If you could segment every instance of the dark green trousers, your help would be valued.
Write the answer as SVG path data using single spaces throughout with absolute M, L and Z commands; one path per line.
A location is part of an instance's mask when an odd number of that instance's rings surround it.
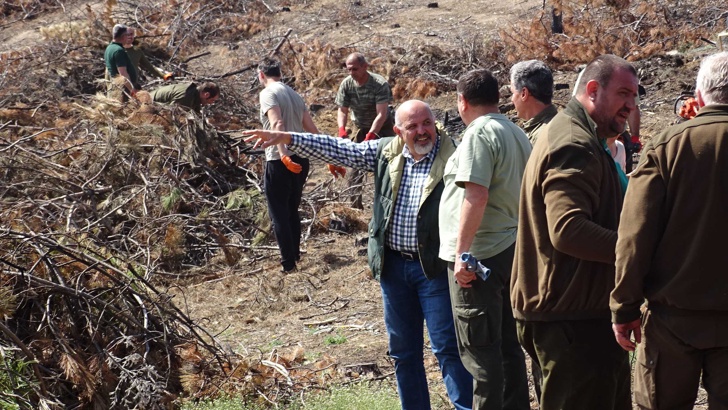
M 509 283 L 515 245 L 493 257 L 480 261 L 492 271 L 490 277 L 485 281 L 478 279 L 472 282 L 472 288 L 462 288 L 455 282 L 453 269 L 454 264 L 450 263 L 448 268 L 450 293 L 459 351 L 463 364 L 474 378 L 473 401 L 473 409 L 482 410 L 504 409 L 513 410 L 530 410 L 529 396 L 524 353 L 517 340 L 515 324 L 510 303 Z
M 540 404 L 542 410 L 631 410 L 630 381 L 630 371 L 628 355 L 616 342 L 609 319 L 543 322 L 531 321 L 517 321 L 518 337 L 521 344 L 532 359 L 537 359 L 543 373 L 543 380 Z
M 693 410 L 702 374 L 702 383 L 708 394 L 708 406 L 710 410 L 728 410 L 728 319 L 724 316 L 712 316 L 708 314 L 697 316 L 682 316 L 660 315 L 648 310 L 642 317 L 642 343 L 638 344 L 636 355 L 634 392 L 635 402 L 640 409 L 661 410 Z

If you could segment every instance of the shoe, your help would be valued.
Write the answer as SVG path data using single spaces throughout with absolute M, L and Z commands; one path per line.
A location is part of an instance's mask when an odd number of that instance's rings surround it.
M 288 269 L 284 268 L 283 268 L 279 271 L 282 273 L 289 273 L 298 271 L 297 267 L 294 265 L 293 267 Z

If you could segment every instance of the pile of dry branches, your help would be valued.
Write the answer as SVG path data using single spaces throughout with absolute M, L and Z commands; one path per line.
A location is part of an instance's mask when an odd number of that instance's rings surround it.
M 299 370 L 309 381 L 291 381 L 281 358 L 263 358 L 248 363 L 223 350 L 215 340 L 172 303 L 168 287 L 212 279 L 225 269 L 252 270 L 255 262 L 253 237 L 266 230 L 258 226 L 258 217 L 265 214 L 259 184 L 259 160 L 246 153 L 246 147 L 206 124 L 201 118 L 182 108 L 150 106 L 133 102 L 122 108 L 99 96 L 94 106 L 70 106 L 66 127 L 22 126 L 23 115 L 34 112 L 38 124 L 52 123 L 57 110 L 21 110 L 5 109 L 5 119 L 15 110 L 19 118 L 0 123 L 0 221 L 0 291 L 4 321 L 0 343 L 11 380 L 0 391 L 0 401 L 25 402 L 29 408 L 44 404 L 78 404 L 92 408 L 162 408 L 184 391 L 189 396 L 207 396 L 229 391 L 265 394 L 272 388 L 277 396 L 289 397 L 291 390 L 318 381 L 317 371 Z M 337 197 L 325 182 L 307 196 L 309 221 L 324 204 Z M 10 390 L 14 396 L 2 398 Z
M 288 358 L 274 354 L 246 360 L 225 349 L 175 305 L 171 294 L 184 295 L 181 285 L 213 279 L 226 272 L 252 270 L 268 249 L 259 251 L 254 239 L 268 236 L 267 217 L 260 187 L 261 156 L 248 154 L 246 147 L 223 130 L 249 128 L 257 119 L 253 87 L 240 87 L 234 78 L 176 63 L 171 65 L 194 79 L 215 78 L 223 90 L 223 99 L 208 116 L 209 123 L 185 109 L 144 104 L 134 101 L 124 106 L 96 94 L 104 71 L 98 62 L 104 43 L 91 41 L 101 28 L 91 25 L 66 25 L 45 30 L 47 44 L 6 53 L 0 60 L 0 86 L 6 91 L 0 99 L 0 279 L 1 320 L 0 347 L 5 378 L 0 377 L 0 402 L 19 404 L 23 408 L 78 406 L 82 408 L 164 408 L 180 396 L 211 397 L 225 393 L 251 394 L 271 401 L 286 400 L 296 391 L 319 382 L 333 366 L 320 363 L 313 369 L 303 368 L 289 372 L 287 367 L 301 364 L 302 355 Z M 338 196 L 325 182 L 305 198 L 304 215 L 313 227 L 317 210 Z
M 69 404 L 74 401 L 99 408 L 160 408 L 181 392 L 179 376 L 181 360 L 174 347 L 184 344 L 199 345 L 221 365 L 224 361 L 214 340 L 171 303 L 169 295 L 154 286 L 163 277 L 179 277 L 219 256 L 221 263 L 237 264 L 244 237 L 256 233 L 249 220 L 253 212 L 240 211 L 245 207 L 234 199 L 243 196 L 252 183 L 246 182 L 245 154 L 221 147 L 227 141 L 193 115 L 180 109 L 153 111 L 143 107 L 128 118 L 117 116 L 112 105 L 94 108 L 76 107 L 73 127 L 57 128 L 24 126 L 8 121 L 0 126 L 0 168 L 2 172 L 2 204 L 0 208 L 0 286 L 4 295 L 2 313 L 6 319 L 1 339 L 13 346 L 34 371 L 12 377 L 32 376 L 32 382 L 11 385 L 33 388 L 17 396 L 37 405 L 41 399 Z M 246 205 L 254 210 L 254 200 Z

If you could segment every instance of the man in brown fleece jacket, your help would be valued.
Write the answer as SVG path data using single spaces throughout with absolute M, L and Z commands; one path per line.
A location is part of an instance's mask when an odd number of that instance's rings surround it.
M 638 81 L 635 69 L 623 59 L 612 55 L 603 55 L 591 62 L 585 70 L 574 98 L 547 124 L 534 145 L 522 182 L 515 258 L 511 281 L 511 296 L 520 342 L 531 357 L 538 360 L 544 375 L 540 409 L 631 409 L 628 356 L 611 337 L 609 294 L 614 286 L 614 266 L 617 229 L 622 203 L 622 188 L 615 163 L 605 148 L 605 140 L 623 131 L 630 112 L 635 109 Z
M 692 409 L 696 398 L 701 371 L 710 409 L 728 409 L 728 254 L 725 248 L 725 239 L 728 231 L 728 78 L 728 51 L 706 57 L 697 76 L 696 95 L 700 110 L 695 118 L 669 128 L 649 143 L 630 181 L 618 234 L 616 257 L 616 286 L 610 297 L 615 340 L 626 350 L 638 350 L 635 368 L 635 401 L 641 409 Z M 642 319 L 640 307 L 646 297 L 648 304 Z

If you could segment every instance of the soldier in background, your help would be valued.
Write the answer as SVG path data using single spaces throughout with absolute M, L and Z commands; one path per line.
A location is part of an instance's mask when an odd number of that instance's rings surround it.
M 389 112 L 389 105 L 393 100 L 391 90 L 386 79 L 379 75 L 368 71 L 368 64 L 362 53 L 351 53 L 346 60 L 346 68 L 350 75 L 345 78 L 340 85 L 336 98 L 336 103 L 339 107 L 337 118 L 339 137 L 348 137 L 347 125 L 349 113 L 356 128 L 353 139 L 356 142 L 366 141 L 388 136 L 394 136 L 393 121 Z M 349 185 L 352 191 L 351 198 L 352 207 L 362 209 L 361 185 L 365 174 L 358 169 L 354 168 L 349 171 Z

